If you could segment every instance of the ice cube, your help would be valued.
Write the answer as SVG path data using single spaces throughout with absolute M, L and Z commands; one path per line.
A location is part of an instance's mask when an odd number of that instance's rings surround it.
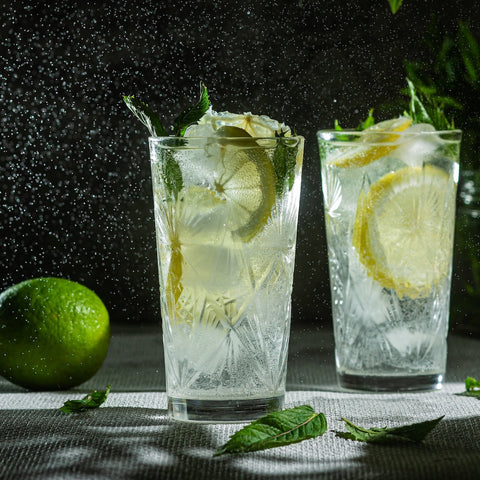
M 426 160 L 428 160 L 441 145 L 441 139 L 435 133 L 435 128 L 429 124 L 415 124 L 408 128 L 405 132 L 407 135 L 405 137 L 406 141 L 403 143 L 395 150 L 393 155 L 409 166 L 416 166 L 421 167 Z

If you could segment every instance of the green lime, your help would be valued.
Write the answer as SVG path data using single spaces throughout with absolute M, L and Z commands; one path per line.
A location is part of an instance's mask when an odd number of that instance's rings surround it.
M 0 374 L 11 382 L 29 389 L 38 390 L 66 389 L 80 384 L 93 376 L 101 366 L 107 354 L 110 340 L 109 316 L 105 306 L 97 295 L 86 287 L 72 281 L 56 278 L 37 278 L 22 282 L 7 289 L 0 296 Z

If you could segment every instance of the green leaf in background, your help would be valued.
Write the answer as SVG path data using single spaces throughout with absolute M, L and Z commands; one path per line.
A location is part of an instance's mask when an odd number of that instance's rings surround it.
M 445 416 L 443 416 L 436 419 L 398 427 L 389 428 L 385 427 L 381 428 L 374 427 L 370 428 L 366 428 L 358 426 L 346 419 L 342 417 L 348 432 L 335 432 L 337 436 L 345 439 L 375 443 L 388 443 L 409 441 L 414 442 L 421 442 Z
M 311 406 L 305 405 L 268 414 L 255 421 L 233 434 L 228 442 L 214 453 L 215 456 L 224 454 L 243 453 L 267 449 L 297 443 L 307 439 L 311 439 L 324 434 L 327 428 L 325 416 L 321 413 L 316 413 Z
M 465 381 L 465 390 L 467 391 L 458 394 L 456 395 L 463 396 L 474 397 L 480 399 L 480 381 L 479 381 L 472 377 L 467 377 Z
M 62 407 L 59 408 L 60 411 L 70 414 L 83 412 L 87 410 L 97 408 L 104 403 L 111 389 L 111 385 L 108 385 L 105 391 L 99 391 L 95 390 L 81 399 L 79 400 L 67 400 Z
M 201 81 L 200 88 L 200 99 L 194 106 L 188 107 L 181 112 L 174 121 L 172 128 L 174 136 L 182 137 L 184 135 L 186 128 L 199 120 L 203 116 L 210 106 L 210 101 L 206 87 Z
M 132 96 L 123 96 L 124 101 L 127 106 L 138 119 L 146 126 L 149 131 L 151 136 L 168 136 L 167 132 L 161 123 L 158 117 L 148 106 L 148 105 Z
M 430 95 L 424 89 L 422 92 L 421 87 L 417 88 L 412 80 L 407 77 L 408 88 L 410 99 L 410 108 L 408 113 L 406 112 L 412 119 L 412 123 L 425 123 L 433 125 L 436 130 L 449 130 L 454 128 L 453 121 L 449 121 L 446 116 L 444 110 L 444 105 L 439 103 L 439 99 Z
M 388 2 L 390 5 L 391 10 L 394 15 L 398 10 L 402 4 L 403 0 L 388 0 Z

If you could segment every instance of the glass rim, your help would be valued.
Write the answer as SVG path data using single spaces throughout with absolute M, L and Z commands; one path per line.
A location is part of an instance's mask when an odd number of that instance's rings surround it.
M 351 137 L 361 137 L 369 135 L 376 136 L 396 135 L 399 136 L 411 136 L 426 135 L 430 136 L 439 135 L 460 135 L 464 132 L 460 129 L 441 130 L 425 131 L 409 131 L 408 129 L 400 131 L 390 130 L 373 131 L 367 129 L 363 130 L 347 129 L 340 130 L 328 129 L 321 129 L 316 132 L 316 136 L 323 139 L 323 135 L 330 135 L 333 137 L 343 135 Z M 329 141 L 327 137 L 326 141 Z
M 241 141 L 262 140 L 293 140 L 297 139 L 301 140 L 305 140 L 305 137 L 298 135 L 294 135 L 286 137 L 277 137 L 273 136 L 265 137 L 266 136 L 258 137 L 235 137 L 217 136 L 212 135 L 208 136 L 190 136 L 186 137 L 170 136 L 149 136 L 147 140 L 156 142 L 163 141 L 174 141 L 179 140 L 183 141 L 188 140 L 205 140 L 209 139 L 222 140 Z

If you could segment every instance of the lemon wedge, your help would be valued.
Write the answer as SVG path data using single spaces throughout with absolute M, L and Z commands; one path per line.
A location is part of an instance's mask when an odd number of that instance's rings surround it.
M 371 163 L 393 151 L 398 146 L 390 144 L 399 138 L 394 132 L 400 132 L 407 129 L 411 125 L 412 121 L 410 117 L 401 117 L 384 121 L 374 125 L 363 131 L 361 136 L 357 142 L 351 142 L 346 152 L 342 150 L 340 155 L 332 160 L 332 164 L 338 167 L 345 168 L 353 168 L 362 167 Z M 349 147 L 358 144 L 354 149 Z M 367 142 L 369 146 L 361 145 Z
M 368 192 L 360 197 L 354 224 L 352 243 L 369 275 L 383 287 L 393 289 L 399 297 L 421 298 L 428 295 L 432 287 L 436 286 L 449 275 L 454 226 L 452 221 L 444 222 L 444 218 L 453 218 L 450 212 L 445 212 L 445 208 L 453 208 L 455 192 L 454 184 L 450 182 L 448 174 L 443 170 L 432 165 L 421 167 L 406 167 L 400 170 L 386 174 L 371 186 Z

